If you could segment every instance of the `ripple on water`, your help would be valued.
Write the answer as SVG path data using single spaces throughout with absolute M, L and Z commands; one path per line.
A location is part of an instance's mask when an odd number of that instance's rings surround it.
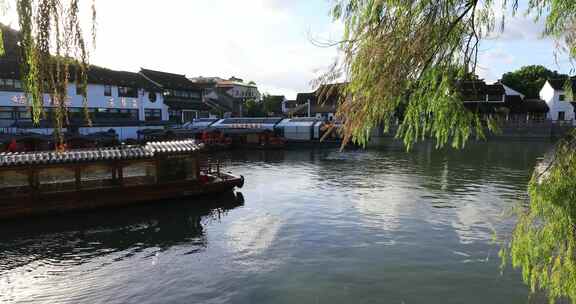
M 155 206 L 144 212 L 114 211 L 92 216 L 52 220 L 39 227 L 37 222 L 7 227 L 0 231 L 18 231 L 27 226 L 29 231 L 0 237 L 0 302 L 97 303 L 292 303 L 296 297 L 299 302 L 362 303 L 378 302 L 411 303 L 445 303 L 448 298 L 454 303 L 507 303 L 524 301 L 527 293 L 516 273 L 507 274 L 496 282 L 498 273 L 497 248 L 491 241 L 494 233 L 507 233 L 511 227 L 502 212 L 526 196 L 525 185 L 536 162 L 543 152 L 533 145 L 511 145 L 487 144 L 469 147 L 466 151 L 436 151 L 428 147 L 418 147 L 409 154 L 399 147 L 371 152 L 354 151 L 341 153 L 334 150 L 317 150 L 235 152 L 218 155 L 230 164 L 229 170 L 246 176 L 243 207 L 231 207 L 221 212 L 191 204 L 185 207 Z

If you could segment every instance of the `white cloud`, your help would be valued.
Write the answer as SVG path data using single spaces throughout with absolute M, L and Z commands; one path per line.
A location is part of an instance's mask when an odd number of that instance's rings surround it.
M 309 90 L 309 83 L 316 68 L 328 65 L 334 56 L 335 50 L 316 47 L 309 41 L 307 32 L 315 21 L 299 18 L 294 2 L 275 0 L 234 1 L 216 0 L 201 2 L 166 0 L 160 5 L 156 1 L 125 0 L 113 2 L 98 1 L 99 26 L 98 31 L 98 47 L 93 57 L 93 63 L 119 69 L 138 70 L 141 66 L 194 76 L 216 76 L 227 77 L 234 76 L 254 81 L 271 94 L 284 94 L 293 99 L 296 92 Z
M 337 50 L 314 46 L 310 39 L 310 33 L 331 33 L 336 30 L 327 15 L 328 3 L 312 3 L 301 0 L 259 0 L 241 1 L 225 0 L 195 1 L 165 0 L 161 2 L 149 0 L 125 0 L 119 1 L 101 0 L 96 2 L 98 18 L 97 47 L 91 55 L 91 63 L 115 69 L 135 71 L 142 67 L 195 76 L 212 76 L 229 77 L 233 76 L 255 81 L 263 90 L 273 94 L 285 94 L 289 98 L 295 98 L 295 93 L 309 91 L 311 81 L 317 69 L 328 66 L 335 56 Z M 84 1 L 83 20 L 90 20 L 89 1 Z M 13 11 L 9 17 L 4 17 L 1 21 L 15 21 Z
M 497 47 L 497 48 L 484 51 L 480 51 L 479 55 L 478 64 L 477 74 L 482 78 L 490 82 L 498 80 L 502 76 L 499 74 L 502 69 L 511 70 L 513 65 L 515 62 L 515 57 L 511 51 L 503 48 Z
M 518 14 L 514 16 L 506 16 L 504 29 L 502 32 L 498 27 L 489 37 L 489 39 L 500 41 L 536 40 L 542 39 L 542 34 L 544 31 L 545 27 L 543 19 L 536 20 L 533 16 L 521 14 Z M 501 19 L 495 22 L 500 25 Z
M 199 1 L 165 0 L 161 2 L 150 0 L 96 0 L 98 16 L 97 47 L 92 57 L 92 63 L 115 69 L 135 71 L 142 67 L 195 76 L 238 77 L 256 82 L 263 92 L 286 95 L 287 98 L 295 98 L 296 92 L 306 92 L 312 90 L 310 82 L 329 66 L 337 55 L 336 49 L 315 46 L 312 41 L 337 41 L 341 36 L 344 26 L 328 17 L 329 1 L 283 0 L 251 0 L 245 1 L 223 0 Z M 505 31 L 489 38 L 486 44 L 491 48 L 481 50 L 478 73 L 487 80 L 497 80 L 503 72 L 528 64 L 542 64 L 550 66 L 553 43 L 547 40 L 537 40 L 543 28 L 542 22 L 534 23 L 531 17 L 520 16 L 508 17 Z M 12 4 L 12 10 L 1 21 L 17 24 Z M 84 20 L 90 20 L 88 7 L 84 7 Z M 86 6 L 92 1 L 82 1 Z M 539 45 L 538 50 L 530 46 Z

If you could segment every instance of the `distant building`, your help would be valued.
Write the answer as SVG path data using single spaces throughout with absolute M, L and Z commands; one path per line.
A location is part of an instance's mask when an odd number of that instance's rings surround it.
M 326 121 L 333 121 L 335 118 L 337 107 L 340 97 L 340 92 L 342 84 L 334 84 L 330 85 L 321 85 L 316 91 L 309 93 L 298 93 L 296 101 L 289 116 L 296 116 L 301 117 L 305 113 L 307 117 L 313 117 L 325 120 Z
M 241 79 L 232 76 L 230 79 L 225 79 L 218 77 L 196 77 L 189 80 L 202 87 L 204 91 L 204 101 L 210 105 L 224 113 L 228 113 L 229 116 L 241 117 L 243 113 L 246 101 L 250 100 L 261 101 L 261 95 L 257 87 L 253 82 L 249 83 L 246 83 Z
M 549 109 L 545 101 L 534 99 L 526 99 L 525 95 L 499 82 L 492 84 L 487 84 L 482 80 L 474 80 L 472 81 L 462 81 L 458 83 L 464 106 L 468 109 L 480 115 L 497 115 L 508 121 L 541 121 L 545 120 Z
M 489 116 L 498 115 L 508 120 L 526 121 L 527 120 L 545 120 L 550 108 L 544 100 L 525 99 L 525 95 L 501 83 L 488 84 L 483 80 L 473 80 L 471 81 L 462 81 L 458 82 L 457 86 L 461 95 L 464 106 L 468 109 L 480 115 Z M 318 118 L 328 121 L 334 120 L 338 105 L 341 98 L 340 92 L 343 84 L 334 84 L 330 85 L 323 85 L 314 92 L 306 93 L 298 93 L 295 101 L 285 101 L 283 104 L 283 109 L 289 117 L 309 117 Z M 400 118 L 404 115 L 400 108 L 396 115 Z
M 291 111 L 297 107 L 297 101 L 295 100 L 291 100 L 285 99 L 282 103 L 282 112 L 284 115 L 288 115 Z
M 547 116 L 548 119 L 554 121 L 575 121 L 575 101 L 569 98 L 564 89 L 566 83 L 566 79 L 551 79 L 546 82 L 540 92 L 540 98 L 545 101 L 550 110 Z M 573 93 L 573 97 L 576 93 L 576 78 L 570 79 Z
M 120 139 L 135 138 L 138 130 L 145 127 L 159 126 L 167 120 L 167 109 L 163 102 L 162 90 L 136 73 L 110 70 L 92 65 L 87 72 L 88 78 L 87 91 L 88 103 L 87 108 L 92 123 L 92 127 L 88 126 L 85 118 L 82 91 L 73 81 L 68 84 L 68 100 L 66 104 L 68 111 L 68 122 L 66 126 L 69 131 L 73 129 L 85 133 L 114 129 L 118 134 Z M 0 60 L 0 126 L 6 130 L 25 130 L 48 134 L 53 132 L 53 116 L 57 105 L 53 103 L 48 95 L 44 95 L 44 115 L 38 126 L 33 124 L 30 103 L 22 88 L 19 65 L 15 61 L 7 60 Z
M 203 87 L 187 79 L 185 75 L 163 72 L 146 69 L 141 69 L 139 74 L 149 81 L 162 89 L 164 101 L 168 108 L 168 119 L 173 122 L 178 123 L 184 123 L 194 121 L 192 119 L 209 117 L 211 108 L 203 102 Z

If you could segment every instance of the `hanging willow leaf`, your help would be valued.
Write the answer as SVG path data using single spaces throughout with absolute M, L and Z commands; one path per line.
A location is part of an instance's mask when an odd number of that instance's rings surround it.
M 347 83 L 341 91 L 337 115 L 344 125 L 344 140 L 366 144 L 372 128 L 383 125 L 387 128 L 395 121 L 395 113 L 401 110 L 404 114 L 396 135 L 409 147 L 419 140 L 431 138 L 440 146 L 450 143 L 456 147 L 462 147 L 473 135 L 482 137 L 485 129 L 495 130 L 494 120 L 489 120 L 487 126 L 474 114 L 464 109 L 458 91 L 458 81 L 476 73 L 479 44 L 495 31 L 499 19 L 501 31 L 505 25 L 507 12 L 517 14 L 520 0 L 501 0 L 502 6 L 496 7 L 494 0 L 338 0 L 332 9 L 332 16 L 345 24 L 344 35 L 339 45 L 343 58 L 325 75 L 317 81 L 325 85 L 343 77 Z M 566 297 L 576 304 L 576 136 L 571 136 L 557 147 L 556 155 L 543 175 L 536 173 L 529 186 L 530 201 L 519 208 L 519 219 L 511 240 L 501 253 L 504 264 L 510 256 L 513 266 L 522 269 L 523 278 L 533 291 L 542 290 L 547 292 L 551 303 Z M 544 18 L 546 26 L 543 35 L 553 38 L 559 46 L 554 54 L 566 53 L 573 60 L 576 56 L 576 0 L 525 0 L 526 13 L 536 19 Z M 571 81 L 564 87 L 569 95 L 574 95 Z
M 79 0 L 69 0 L 68 2 L 59 0 L 17 0 L 16 7 L 18 13 L 21 36 L 21 65 L 23 86 L 31 107 L 33 123 L 38 124 L 43 116 L 45 96 L 49 97 L 49 101 L 54 108 L 55 137 L 62 143 L 62 130 L 67 123 L 67 106 L 69 98 L 67 94 L 69 82 L 73 81 L 81 88 L 84 110 L 86 120 L 90 125 L 90 119 L 87 109 L 87 71 L 89 66 L 87 46 L 79 18 L 80 11 Z M 95 42 L 95 22 L 96 14 L 95 1 L 91 7 L 93 17 L 92 38 Z
M 337 0 L 331 11 L 333 18 L 344 23 L 344 34 L 338 45 L 342 55 L 329 71 L 317 80 L 317 84 L 324 85 L 342 78 L 347 85 L 341 91 L 337 117 L 343 124 L 344 140 L 366 145 L 371 128 L 383 126 L 386 131 L 396 120 L 396 114 L 401 108 L 406 114 L 396 134 L 409 148 L 416 142 L 425 138 L 434 138 L 439 146 L 450 143 L 455 147 L 463 147 L 468 139 L 474 136 L 482 139 L 486 129 L 493 131 L 497 130 L 494 120 L 489 118 L 485 124 L 476 116 L 467 112 L 458 100 L 458 79 L 465 79 L 476 73 L 479 48 L 481 41 L 498 30 L 504 30 L 507 14 L 517 14 L 520 0 L 497 1 L 493 0 L 412 0 L 408 1 L 388 0 Z M 527 12 L 536 19 L 546 18 L 546 30 L 544 34 L 567 46 L 571 56 L 575 54 L 574 24 L 576 8 L 576 0 L 526 0 Z M 546 17 L 543 12 L 551 12 Z

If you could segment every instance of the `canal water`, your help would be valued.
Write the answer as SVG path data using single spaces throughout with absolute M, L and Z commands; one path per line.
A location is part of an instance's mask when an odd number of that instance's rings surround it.
M 0 303 L 406 303 L 527 303 L 528 291 L 517 272 L 507 268 L 501 273 L 497 239 L 508 237 L 513 225 L 507 210 L 526 197 L 526 185 L 532 170 L 551 147 L 545 143 L 494 142 L 472 145 L 463 151 L 436 150 L 430 145 L 421 145 L 408 154 L 400 146 L 391 144 L 374 151 L 307 150 L 232 152 L 213 156 L 227 161 L 229 170 L 246 176 L 246 186 L 235 196 L 231 194 L 212 199 L 161 203 L 151 206 L 4 223 L 0 224 Z

